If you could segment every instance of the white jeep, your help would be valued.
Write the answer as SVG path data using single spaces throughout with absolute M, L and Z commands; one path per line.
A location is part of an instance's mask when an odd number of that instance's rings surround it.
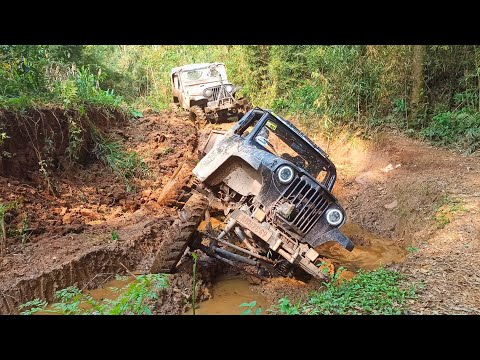
M 197 125 L 206 125 L 209 121 L 216 122 L 220 119 L 236 116 L 240 119 L 250 108 L 248 101 L 244 98 L 237 98 L 237 91 L 240 89 L 228 81 L 225 67 L 223 63 L 215 62 L 217 63 L 211 63 L 191 64 L 179 67 L 176 67 L 171 70 L 171 77 L 173 92 L 173 102 L 170 106 L 175 110 L 180 107 L 190 112 L 190 117 Z

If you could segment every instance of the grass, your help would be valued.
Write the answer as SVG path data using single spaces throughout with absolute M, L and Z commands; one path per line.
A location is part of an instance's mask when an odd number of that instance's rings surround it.
M 464 205 L 463 200 L 454 198 L 448 195 L 443 195 L 440 199 L 438 207 L 433 219 L 437 228 L 438 229 L 442 229 L 448 224 L 452 221 L 454 214 L 458 213 L 467 212 L 467 210 Z
M 112 241 L 116 241 L 119 240 L 119 236 L 116 230 L 112 230 L 111 233 L 111 239 Z
M 407 314 L 406 300 L 415 298 L 416 289 L 414 285 L 407 286 L 403 281 L 403 275 L 397 271 L 381 268 L 376 270 L 367 272 L 360 270 L 353 279 L 341 283 L 337 282 L 339 271 L 332 275 L 330 282 L 324 284 L 325 288 L 311 293 L 308 300 L 292 304 L 288 298 L 281 298 L 271 311 L 275 313 L 293 315 L 306 314 L 310 315 L 325 314 L 357 315 L 362 314 Z
M 48 314 L 79 315 L 125 315 L 129 314 L 140 315 L 152 315 L 150 307 L 146 304 L 146 300 L 153 299 L 158 299 L 158 292 L 168 287 L 168 277 L 164 274 L 147 274 L 136 277 L 135 281 L 120 288 L 111 288 L 113 291 L 122 294 L 115 300 L 104 299 L 103 301 L 97 301 L 87 294 L 82 293 L 80 289 L 74 286 L 71 286 L 56 292 L 55 297 L 56 302 L 48 306 L 47 302 L 38 298 L 20 305 L 19 309 L 22 315 L 30 315 L 40 312 Z
M 28 241 L 30 234 L 30 228 L 29 224 L 28 217 L 24 217 L 22 220 L 21 227 L 18 231 L 18 236 L 20 237 L 22 245 L 23 244 L 24 244 Z
M 165 155 L 169 154 L 174 152 L 174 149 L 172 147 L 168 147 L 164 149 L 163 148 L 162 154 Z
M 131 182 L 132 178 L 146 176 L 149 172 L 148 166 L 138 153 L 124 150 L 122 144 L 116 141 L 108 141 L 96 131 L 94 134 L 95 145 L 93 151 L 96 157 L 112 170 L 115 175 L 124 181 L 127 191 L 132 192 L 134 189 Z

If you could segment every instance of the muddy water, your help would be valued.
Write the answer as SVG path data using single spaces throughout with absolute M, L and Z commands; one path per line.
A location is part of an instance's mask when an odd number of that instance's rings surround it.
M 213 287 L 212 298 L 200 303 L 198 308 L 196 310 L 196 315 L 238 315 L 247 308 L 238 307 L 242 303 L 248 303 L 254 300 L 256 301 L 256 306 L 254 310 L 259 307 L 262 309 L 262 314 L 264 314 L 266 309 L 268 309 L 270 304 L 267 301 L 265 297 L 252 291 L 248 281 L 239 277 L 235 277 L 233 278 L 220 278 Z M 184 314 L 187 315 L 192 315 L 194 311 L 190 310 Z
M 84 290 L 83 293 L 91 296 L 96 301 L 100 303 L 104 300 L 115 300 L 119 298 L 122 294 L 122 292 L 117 292 L 113 291 L 113 288 L 122 288 L 135 280 L 134 276 L 129 276 L 122 279 L 114 279 L 107 282 L 100 287 L 95 289 L 89 290 Z M 79 307 L 85 310 L 91 308 L 91 305 L 87 303 L 82 303 Z M 35 315 L 56 315 L 56 313 L 44 312 L 39 312 Z M 53 306 L 50 305 L 45 309 L 50 310 L 54 310 Z
M 386 239 L 372 233 L 352 223 L 347 223 L 342 227 L 341 231 L 354 242 L 355 246 L 352 252 L 346 250 L 338 244 L 332 242 L 324 244 L 316 249 L 319 253 L 335 262 L 336 267 L 342 266 L 352 271 L 357 271 L 358 269 L 373 270 L 382 266 L 394 263 L 398 263 L 404 260 L 407 253 L 403 248 L 395 244 L 395 240 Z
M 122 288 L 128 284 L 134 281 L 135 278 L 133 276 L 129 276 L 124 279 L 117 280 L 116 279 L 109 281 L 99 288 L 90 290 L 85 290 L 84 293 L 89 294 L 95 300 L 99 302 L 106 299 L 115 300 L 123 293 L 119 292 L 114 292 L 111 288 Z

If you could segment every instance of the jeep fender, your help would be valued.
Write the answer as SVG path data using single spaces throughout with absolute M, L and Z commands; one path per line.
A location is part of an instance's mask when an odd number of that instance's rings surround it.
M 230 158 L 235 157 L 242 159 L 255 170 L 258 170 L 262 162 L 265 153 L 255 147 L 243 144 L 235 139 L 239 135 L 232 135 L 223 138 L 200 160 L 193 170 L 193 172 L 199 181 L 203 182 L 219 169 L 221 165 L 227 162 Z

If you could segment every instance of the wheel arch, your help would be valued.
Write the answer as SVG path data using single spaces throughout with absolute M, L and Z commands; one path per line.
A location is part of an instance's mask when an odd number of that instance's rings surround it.
M 231 156 L 222 164 L 208 176 L 205 182 L 212 186 L 218 185 L 222 182 L 238 193 L 244 196 L 251 195 L 257 196 L 259 194 L 263 184 L 263 180 L 261 174 L 245 160 L 237 156 Z

